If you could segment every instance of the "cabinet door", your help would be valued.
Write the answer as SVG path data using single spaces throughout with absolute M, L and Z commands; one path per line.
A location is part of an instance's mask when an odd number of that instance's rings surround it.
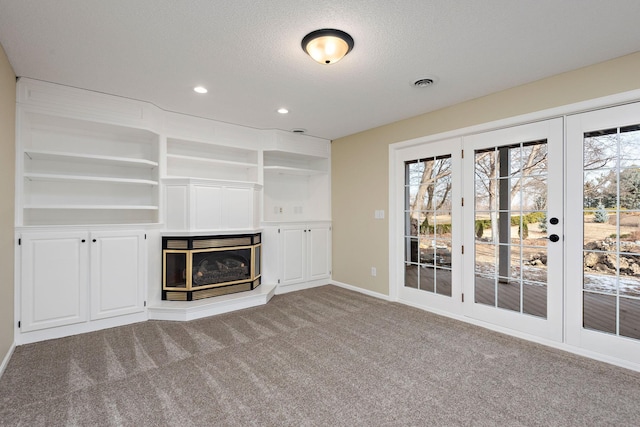
M 297 283 L 304 281 L 306 248 L 305 227 L 281 227 L 282 256 L 282 274 L 281 285 L 287 285 Z
M 201 185 L 197 185 L 193 187 L 194 195 L 193 201 L 195 219 L 192 225 L 195 225 L 195 229 L 200 230 L 213 230 L 222 228 L 223 220 L 222 221 L 223 190 L 221 187 Z
M 94 320 L 143 311 L 143 295 L 145 279 L 146 255 L 144 233 L 140 231 L 120 231 L 118 232 L 95 232 L 91 234 L 91 319 Z
M 315 280 L 329 278 L 331 270 L 331 230 L 329 225 L 322 226 L 315 226 L 312 228 L 308 228 L 307 235 L 308 244 L 307 242 L 308 254 L 307 258 L 308 280 Z
M 87 232 L 69 232 L 67 233 L 35 233 L 22 235 L 21 271 L 22 276 L 21 297 L 21 328 L 23 332 L 78 323 L 87 320 L 87 295 L 86 290 L 88 258 Z
M 227 216 L 226 221 L 227 228 L 233 229 L 252 228 L 254 227 L 254 217 L 253 213 L 254 205 L 254 192 L 253 188 L 225 188 L 225 198 L 226 212 Z

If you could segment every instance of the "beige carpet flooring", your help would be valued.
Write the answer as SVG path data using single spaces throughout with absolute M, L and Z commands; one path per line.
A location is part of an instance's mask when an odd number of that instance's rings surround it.
M 399 304 L 386 302 L 330 285 L 274 297 L 267 305 L 232 313 L 189 322 L 152 321 L 18 347 L 0 381 L 0 425 L 15 426 L 485 426 L 640 426 L 640 374 L 468 325 Z

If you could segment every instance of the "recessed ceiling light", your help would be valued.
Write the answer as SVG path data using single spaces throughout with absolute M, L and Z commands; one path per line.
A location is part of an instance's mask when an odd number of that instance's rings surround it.
M 289 111 L 285 108 L 279 108 L 277 111 L 278 113 L 283 114 L 287 114 Z
M 193 90 L 198 93 L 203 94 L 207 93 L 208 91 L 205 87 L 199 86 L 195 86 Z

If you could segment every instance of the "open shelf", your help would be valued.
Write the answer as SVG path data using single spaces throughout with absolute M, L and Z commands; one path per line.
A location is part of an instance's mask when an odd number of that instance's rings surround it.
M 184 177 L 245 182 L 254 183 L 258 182 L 258 151 L 250 149 L 214 144 L 214 143 L 167 138 L 167 177 Z
M 215 159 L 173 154 L 168 154 L 166 159 L 170 159 L 181 160 L 186 162 L 205 163 L 211 165 L 216 165 L 229 167 L 246 168 L 253 168 L 257 166 L 255 163 Z
M 106 177 L 75 175 L 49 174 L 45 173 L 25 173 L 24 177 L 33 181 L 37 180 L 44 181 L 89 181 L 104 182 L 128 184 L 150 185 L 154 186 L 158 186 L 158 181 L 154 181 L 142 179 L 134 179 L 124 178 Z
M 263 154 L 264 162 L 263 171 L 264 175 L 263 212 L 263 222 L 301 222 L 313 220 L 324 220 L 330 218 L 330 163 L 328 157 L 297 153 L 280 150 L 265 150 Z
M 95 164 L 99 164 L 116 165 L 136 167 L 149 168 L 157 167 L 159 162 L 150 160 L 124 157 L 85 154 L 81 153 L 63 152 L 30 149 L 32 150 L 25 150 L 25 154 L 31 159 L 36 160 L 62 160 L 83 161 Z
M 40 205 L 25 205 L 23 209 L 46 209 L 69 210 L 159 210 L 158 206 L 150 205 L 86 205 L 64 204 L 50 205 L 42 204 Z
M 277 150 L 264 150 L 264 172 L 269 173 L 274 173 L 294 175 L 307 175 L 329 174 L 329 166 L 328 158 L 324 157 L 294 153 Z
M 23 117 L 21 130 L 22 150 L 19 167 L 23 178 L 20 182 L 22 215 L 18 222 L 23 226 L 40 225 L 54 225 L 71 223 L 90 224 L 158 223 L 159 218 L 159 135 L 148 130 L 31 112 L 26 112 Z
M 299 167 L 279 166 L 264 166 L 265 173 L 272 173 L 292 175 L 306 176 L 315 175 L 326 174 L 328 171 L 313 169 L 303 168 Z

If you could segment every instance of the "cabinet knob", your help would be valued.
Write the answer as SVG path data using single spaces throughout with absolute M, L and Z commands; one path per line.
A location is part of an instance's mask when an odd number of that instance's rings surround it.
M 96 240 L 97 239 L 92 239 L 92 243 L 93 241 L 95 244 Z
M 83 243 L 87 241 L 84 239 L 81 240 L 82 244 Z

